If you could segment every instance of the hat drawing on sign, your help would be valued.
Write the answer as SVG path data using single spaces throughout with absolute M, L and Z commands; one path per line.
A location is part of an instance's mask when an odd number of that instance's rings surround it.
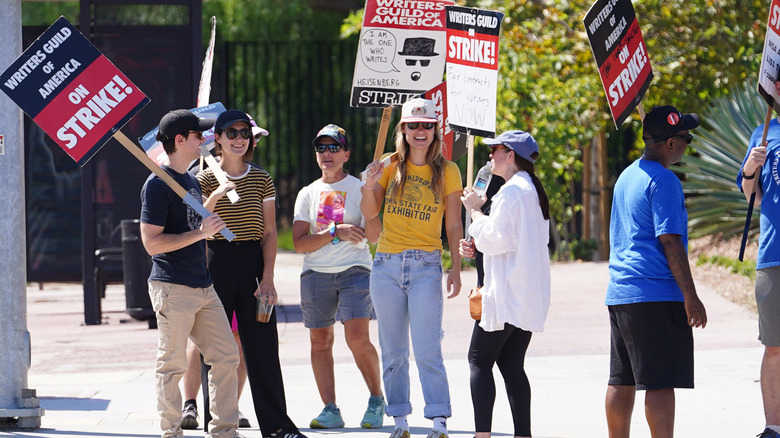
M 674 106 L 655 106 L 645 117 L 643 121 L 643 138 L 646 142 L 651 141 L 656 143 L 664 141 L 682 131 L 693 129 L 699 126 L 700 122 L 699 116 L 693 113 L 689 114 L 681 114 Z
M 501 144 L 513 150 L 516 154 L 534 164 L 539 155 L 539 147 L 532 135 L 527 132 L 519 130 L 511 130 L 503 133 L 494 139 L 490 138 L 484 138 L 483 143 L 491 146 Z
M 409 38 L 405 39 L 403 51 L 397 53 L 400 55 L 409 56 L 431 57 L 440 55 L 434 52 L 435 40 L 431 38 L 419 37 L 417 38 Z

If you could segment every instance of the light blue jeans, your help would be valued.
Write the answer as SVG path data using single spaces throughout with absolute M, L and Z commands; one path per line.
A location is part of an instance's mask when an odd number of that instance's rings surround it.
M 409 333 L 411 327 L 411 339 L 425 403 L 424 416 L 428 418 L 451 416 L 450 394 L 441 350 L 443 301 L 441 256 L 439 251 L 406 250 L 400 253 L 376 253 L 370 278 L 370 291 L 377 317 L 383 368 L 383 378 L 387 400 L 386 412 L 388 416 L 403 416 L 411 414 L 409 366 Z

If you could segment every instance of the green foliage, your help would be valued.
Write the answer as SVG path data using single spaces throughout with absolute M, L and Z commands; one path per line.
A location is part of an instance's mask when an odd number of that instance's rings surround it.
M 61 15 L 66 17 L 73 25 L 78 25 L 79 21 L 79 1 L 49 2 L 32 2 L 26 1 L 21 3 L 22 9 L 22 26 L 49 26 L 57 20 Z
M 733 273 L 742 275 L 751 279 L 755 279 L 756 269 L 756 262 L 752 260 L 747 260 L 740 262 L 739 260 L 720 255 L 716 255 L 710 256 L 700 255 L 697 260 L 697 266 L 700 266 L 704 264 L 714 264 L 728 269 Z
M 292 237 L 292 229 L 278 229 L 277 234 L 278 245 L 278 249 L 281 250 L 295 252 L 294 244 Z
M 217 38 L 222 41 L 286 41 L 331 40 L 337 38 L 341 23 L 346 13 L 313 9 L 310 0 L 211 0 L 203 3 L 203 15 L 204 45 L 208 42 L 211 16 L 217 16 Z
M 695 149 L 694 153 L 683 157 L 681 165 L 674 168 L 684 175 L 683 185 L 686 195 L 686 205 L 688 210 L 690 235 L 694 238 L 719 233 L 726 238 L 742 234 L 748 205 L 743 193 L 736 187 L 735 180 L 744 158 L 751 134 L 756 127 L 764 123 L 767 106 L 750 81 L 745 81 L 742 85 L 733 87 L 729 96 L 716 99 L 702 117 L 702 125 L 694 131 L 694 140 L 691 146 Z M 750 231 L 757 234 L 759 226 L 759 208 L 755 207 Z

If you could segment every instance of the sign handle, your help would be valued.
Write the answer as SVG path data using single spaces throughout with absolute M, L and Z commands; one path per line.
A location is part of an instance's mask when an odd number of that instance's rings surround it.
M 384 150 L 386 141 L 388 128 L 392 114 L 393 106 L 383 108 L 379 132 L 378 133 L 373 159 L 372 161 L 378 160 L 381 156 Z
M 640 102 L 637 107 L 638 112 L 640 116 L 641 121 L 643 122 L 645 118 L 646 114 L 645 110 L 641 101 Z
M 470 134 L 467 134 L 466 142 L 467 152 L 467 164 L 466 187 L 470 186 L 473 182 L 473 176 L 474 148 L 474 136 Z M 470 240 L 468 229 L 471 223 L 471 215 L 466 211 L 464 235 L 466 240 Z M 463 258 L 467 261 L 471 260 L 468 258 Z
M 137 147 L 128 137 L 118 129 L 113 136 L 119 142 L 134 156 L 151 171 L 159 177 L 186 203 L 191 207 L 204 219 L 212 214 L 202 206 L 203 205 L 190 194 L 164 170 L 148 157 L 142 148 Z M 219 231 L 229 242 L 235 238 L 235 234 L 225 227 Z
M 753 186 L 753 190 L 750 197 L 742 239 L 738 259 L 741 263 L 743 261 L 752 215 L 753 210 L 755 203 L 757 184 L 760 184 L 760 179 L 756 179 L 756 183 Z M 768 128 L 772 118 L 773 107 L 769 104 L 767 112 L 760 145 L 765 145 L 768 133 Z M 756 176 L 760 176 L 762 168 L 760 167 L 756 169 Z

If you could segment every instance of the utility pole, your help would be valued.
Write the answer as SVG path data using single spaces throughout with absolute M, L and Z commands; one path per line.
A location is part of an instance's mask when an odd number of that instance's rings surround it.
M 3 187 L 0 191 L 0 205 L 4 206 L 0 219 L 0 297 L 0 379 L 0 429 L 32 429 L 40 427 L 43 413 L 34 390 L 28 388 L 28 372 L 31 362 L 30 334 L 27 330 L 26 283 L 25 193 L 24 170 L 23 124 L 22 110 L 6 95 L 0 92 L 0 173 L 3 177 Z M 4 71 L 22 53 L 21 14 L 21 0 L 0 0 L 0 28 L 4 29 L 4 43 L 0 45 L 0 71 Z

